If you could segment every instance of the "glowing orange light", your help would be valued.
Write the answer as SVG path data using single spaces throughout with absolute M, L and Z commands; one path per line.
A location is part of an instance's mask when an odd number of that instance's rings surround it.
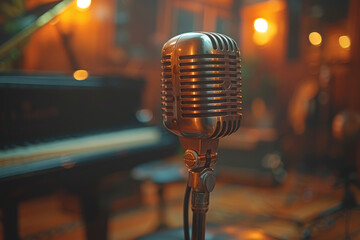
M 257 18 L 254 22 L 254 29 L 253 36 L 253 40 L 255 44 L 260 46 L 264 46 L 270 42 L 276 34 L 277 32 L 277 27 L 275 23 L 271 21 L 266 20 L 263 18 Z
M 91 0 L 77 0 L 76 5 L 77 3 L 78 8 L 82 9 L 86 9 L 90 7 L 91 3 Z
M 253 40 L 255 43 L 256 44 L 262 46 L 266 44 L 270 41 L 272 36 L 270 34 L 258 32 L 254 32 L 253 36 Z
M 337 140 L 341 140 L 343 139 L 343 135 L 342 128 L 344 124 L 344 120 L 345 121 L 343 116 L 338 114 L 339 115 L 336 115 L 332 123 L 332 129 L 333 135 Z
M 265 19 L 261 18 L 257 18 L 254 22 L 254 27 L 257 32 L 265 33 L 268 29 L 268 23 Z
M 349 36 L 345 35 L 341 36 L 339 38 L 339 45 L 343 48 L 345 49 L 350 47 L 351 43 Z
M 253 232 L 248 231 L 247 233 L 242 236 L 243 237 L 248 238 L 246 239 L 257 240 L 264 239 L 264 234 L 263 234 L 260 232 L 253 231 Z
M 88 72 L 85 70 L 78 70 L 74 72 L 73 75 L 74 79 L 78 80 L 79 81 L 84 80 L 88 78 Z
M 315 46 L 319 46 L 322 42 L 322 38 L 320 34 L 321 33 L 315 32 L 311 32 L 309 35 L 309 40 L 311 44 Z

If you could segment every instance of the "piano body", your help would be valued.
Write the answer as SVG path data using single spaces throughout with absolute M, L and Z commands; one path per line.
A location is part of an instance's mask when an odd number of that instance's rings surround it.
M 104 176 L 117 172 L 129 172 L 132 167 L 143 162 L 159 159 L 173 154 L 177 147 L 177 138 L 159 126 L 149 126 L 139 122 L 135 116 L 140 107 L 142 91 L 144 84 L 144 80 L 122 77 L 90 77 L 82 81 L 75 80 L 72 76 L 50 75 L 0 75 L 0 206 L 2 210 L 4 239 L 18 239 L 17 206 L 21 200 L 64 189 L 77 195 L 80 200 L 87 239 L 107 239 L 107 220 L 109 216 L 109 195 L 98 186 Z

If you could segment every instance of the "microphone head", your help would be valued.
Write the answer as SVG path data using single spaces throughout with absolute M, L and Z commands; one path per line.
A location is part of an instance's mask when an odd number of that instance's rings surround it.
M 236 43 L 233 39 L 222 34 L 206 32 L 192 32 L 182 34 L 174 37 L 164 44 L 162 51 L 161 66 L 162 64 L 161 83 L 161 94 L 163 115 L 163 122 L 166 128 L 178 135 L 186 138 L 217 139 L 231 134 L 239 128 L 242 115 L 241 106 L 242 102 L 241 89 L 240 52 Z

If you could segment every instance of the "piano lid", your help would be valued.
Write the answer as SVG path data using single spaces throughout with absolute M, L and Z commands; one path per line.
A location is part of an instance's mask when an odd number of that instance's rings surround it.
M 42 27 L 48 23 L 57 16 L 69 7 L 74 0 L 64 0 L 62 1 L 58 1 L 42 4 L 37 7 L 26 12 L 15 18 L 10 21 L 6 22 L 0 26 L 0 59 L 2 58 L 11 52 L 11 50 L 19 45 L 28 37 Z

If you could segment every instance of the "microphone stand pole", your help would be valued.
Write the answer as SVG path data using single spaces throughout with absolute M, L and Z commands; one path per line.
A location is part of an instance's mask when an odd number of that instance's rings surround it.
M 208 210 L 209 204 L 209 200 L 210 192 L 214 189 L 215 185 L 216 179 L 213 168 L 209 167 L 215 164 L 214 158 L 217 159 L 217 153 L 211 155 L 209 152 L 206 156 L 198 156 L 195 151 L 191 150 L 187 150 L 185 153 L 185 163 L 189 170 L 189 179 L 188 184 L 192 191 L 191 201 L 192 205 L 193 217 L 192 236 L 191 240 L 205 240 L 205 236 L 206 214 Z M 206 161 L 200 161 L 206 164 L 205 165 L 194 169 L 191 167 L 195 161 L 199 162 L 200 159 L 204 159 Z

